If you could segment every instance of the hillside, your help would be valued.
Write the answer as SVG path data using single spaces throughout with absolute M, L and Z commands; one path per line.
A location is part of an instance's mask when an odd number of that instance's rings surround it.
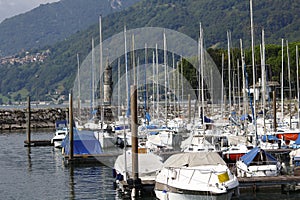
M 205 47 L 223 48 L 227 46 L 226 31 L 229 30 L 232 32 L 233 47 L 239 47 L 239 38 L 244 39 L 244 48 L 249 48 L 250 40 L 250 30 L 249 1 L 233 0 L 222 1 L 216 0 L 195 1 L 191 0 L 142 0 L 142 1 L 128 8 L 121 12 L 115 13 L 103 18 L 103 31 L 104 39 L 122 31 L 125 23 L 128 29 L 140 27 L 163 27 L 179 31 L 197 40 L 200 21 L 204 29 Z M 5 95 L 9 92 L 15 96 L 20 93 L 25 96 L 29 91 L 32 96 L 38 96 L 45 98 L 46 94 L 57 92 L 67 94 L 73 86 L 73 84 L 76 74 L 76 54 L 79 53 L 81 61 L 91 51 L 91 37 L 95 38 L 95 44 L 99 44 L 99 31 L 98 22 L 96 24 L 83 31 L 80 31 L 55 45 L 47 47 L 51 52 L 50 56 L 42 63 L 37 63 L 29 65 L 22 65 L 13 67 L 1 66 L 1 76 L 4 77 L 1 81 L 1 94 Z M 276 67 L 273 71 L 276 80 L 278 78 L 278 69 L 280 65 L 279 51 L 280 51 L 281 38 L 286 38 L 291 42 L 300 41 L 300 33 L 299 29 L 300 19 L 299 14 L 300 6 L 296 0 L 289 0 L 285 1 L 277 0 L 268 0 L 264 1 L 254 1 L 253 7 L 254 15 L 256 46 L 260 41 L 259 37 L 262 27 L 264 27 L 266 38 L 265 40 L 267 44 L 278 44 L 266 56 L 275 62 Z M 11 86 L 9 88 L 3 87 L 7 85 Z M 38 79 L 35 74 L 39 74 Z M 2 76 L 5 72 L 6 76 Z
M 10 55 L 18 53 L 23 49 L 28 50 L 32 48 L 41 48 L 47 45 L 51 45 L 66 38 L 80 30 L 86 29 L 91 25 L 97 23 L 98 19 L 100 15 L 105 16 L 111 13 L 119 11 L 141 0 L 62 0 L 54 3 L 43 4 L 33 10 L 5 20 L 0 25 L 0 56 Z

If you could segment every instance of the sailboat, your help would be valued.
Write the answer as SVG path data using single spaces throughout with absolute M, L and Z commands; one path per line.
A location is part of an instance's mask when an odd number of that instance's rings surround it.
M 268 176 L 278 176 L 280 173 L 281 167 L 281 163 L 274 157 L 259 147 L 258 147 L 253 148 L 253 149 L 243 156 L 242 156 L 240 160 L 236 162 L 237 172 L 237 176 L 240 177 L 247 177 Z

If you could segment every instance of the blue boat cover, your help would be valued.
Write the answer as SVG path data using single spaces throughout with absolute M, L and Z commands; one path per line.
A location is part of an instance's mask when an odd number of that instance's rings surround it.
M 66 127 L 67 127 L 67 122 L 68 124 L 67 120 L 59 120 L 55 121 L 55 128 L 58 129 L 62 129 Z
M 213 123 L 213 120 L 205 116 L 204 115 L 204 119 L 205 123 Z
M 268 153 L 258 147 L 253 148 L 251 151 L 250 151 L 244 155 L 240 158 L 247 166 L 249 166 L 257 156 L 259 156 L 260 159 L 261 157 L 262 156 L 257 155 L 261 152 L 261 153 L 265 155 L 265 159 L 267 159 L 263 161 L 265 161 L 269 164 L 275 164 L 277 163 L 277 159 Z
M 266 138 L 269 140 L 267 141 L 278 141 L 278 138 L 276 136 L 272 135 L 267 135 L 268 136 L 266 137 L 266 135 L 264 135 L 262 137 L 262 141 L 265 142 L 266 142 Z
M 123 126 L 125 125 L 118 125 L 120 126 L 115 126 L 115 130 L 124 130 L 124 128 L 127 129 L 129 129 L 129 126 L 127 125 Z
M 73 131 L 74 137 L 73 135 L 74 145 L 74 155 L 90 155 L 101 154 L 102 152 L 101 144 L 100 143 L 96 138 L 94 135 L 94 133 L 90 131 L 79 131 L 79 130 L 75 128 Z M 70 151 L 69 132 L 62 143 L 62 146 L 66 155 L 69 155 Z
M 161 128 L 157 125 L 151 124 L 152 125 L 148 125 L 142 126 L 141 131 L 154 129 L 158 129 Z

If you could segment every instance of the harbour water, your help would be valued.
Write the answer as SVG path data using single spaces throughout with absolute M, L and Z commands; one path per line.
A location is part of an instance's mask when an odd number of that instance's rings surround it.
M 64 166 L 61 152 L 53 147 L 24 147 L 24 141 L 26 138 L 26 130 L 18 130 L 13 132 L 1 132 L 0 135 L 0 199 L 78 199 L 130 199 L 120 194 L 114 189 L 113 184 L 112 169 L 106 166 L 93 165 L 91 166 L 72 167 Z M 262 190 L 255 193 L 251 192 L 241 192 L 240 200 L 257 199 L 266 200 L 272 199 L 293 200 L 300 199 L 300 192 L 286 194 L 282 194 L 280 188 L 273 188 L 275 189 Z M 32 140 L 45 139 L 50 139 L 53 134 L 53 130 L 41 130 L 37 131 L 32 131 Z M 156 199 L 153 195 L 147 194 L 139 199 L 145 199 L 152 200 Z

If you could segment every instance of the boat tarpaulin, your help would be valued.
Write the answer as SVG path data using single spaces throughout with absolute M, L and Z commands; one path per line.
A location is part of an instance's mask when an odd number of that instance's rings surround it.
M 79 131 L 78 129 L 74 129 L 73 131 L 74 137 L 73 135 L 74 145 L 74 155 L 93 155 L 100 154 L 102 153 L 102 149 L 100 143 L 96 138 L 94 135 L 94 133 L 90 131 Z M 70 151 L 69 132 L 62 143 L 62 147 L 64 148 L 64 153 L 67 155 L 69 155 Z
M 186 166 L 187 167 L 193 167 L 205 165 L 218 165 L 216 164 L 226 165 L 225 161 L 221 158 L 219 154 L 215 152 L 186 152 L 184 153 L 174 154 L 165 161 L 164 166 L 165 167 L 174 168 Z
M 262 141 L 265 142 L 266 142 L 266 137 L 268 141 L 278 141 L 278 138 L 276 136 L 272 135 L 266 135 L 268 136 L 264 135 L 262 137 Z
M 144 153 L 146 154 L 140 153 L 142 154 L 138 154 L 138 164 L 139 176 L 144 177 L 144 176 L 156 174 L 157 171 L 161 169 L 163 164 L 162 159 L 160 156 L 150 153 Z M 115 162 L 114 167 L 117 171 L 122 172 L 123 172 L 127 171 L 131 176 L 132 174 L 132 152 L 127 150 L 126 155 L 126 159 L 125 158 L 125 154 L 120 155 Z M 125 161 L 125 159 L 126 160 L 126 164 Z M 126 170 L 125 169 L 126 166 Z
M 268 153 L 258 147 L 256 147 L 241 157 L 240 159 L 248 166 L 255 160 L 255 162 L 259 161 L 266 162 L 268 164 L 275 164 L 277 163 L 277 159 Z

